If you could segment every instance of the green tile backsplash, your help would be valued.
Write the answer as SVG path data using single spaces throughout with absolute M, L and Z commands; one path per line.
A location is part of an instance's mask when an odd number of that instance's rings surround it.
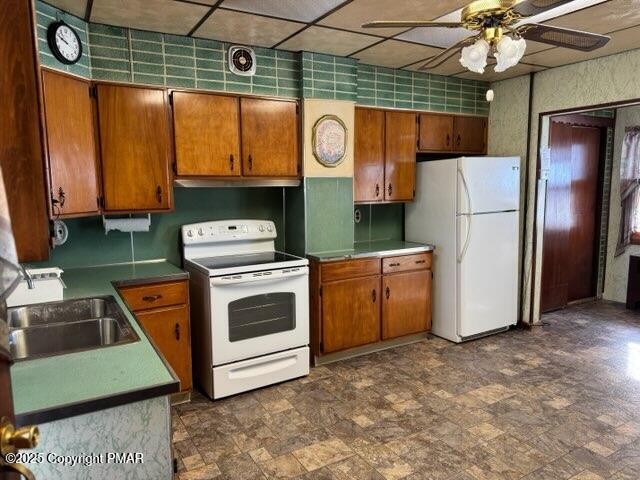
M 365 242 L 381 240 L 404 240 L 404 205 L 400 203 L 393 203 L 391 204 L 363 204 L 354 206 L 354 218 L 356 210 L 360 212 L 360 221 L 354 224 L 354 238 L 355 242 Z
M 315 253 L 338 250 L 351 249 L 354 241 L 353 216 L 353 180 L 349 177 L 306 177 L 305 182 L 305 193 L 306 251 Z

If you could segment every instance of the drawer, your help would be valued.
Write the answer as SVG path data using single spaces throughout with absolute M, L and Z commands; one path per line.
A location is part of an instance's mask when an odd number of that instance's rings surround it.
M 366 276 L 376 275 L 380 273 L 380 261 L 377 257 L 372 259 L 364 259 L 340 261 L 322 264 L 321 269 L 321 278 L 322 282 L 347 279 Z
M 148 309 L 188 303 L 188 288 L 186 280 L 177 282 L 157 283 L 138 286 L 122 287 L 118 290 L 131 310 L 135 312 Z
M 432 252 L 426 252 L 424 253 L 384 258 L 382 261 L 382 269 L 384 274 L 404 271 L 415 270 L 430 269 L 432 262 Z

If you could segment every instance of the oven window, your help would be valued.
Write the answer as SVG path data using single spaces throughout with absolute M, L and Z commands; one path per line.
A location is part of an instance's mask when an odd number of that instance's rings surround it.
M 295 312 L 295 294 L 290 292 L 278 292 L 257 295 L 244 298 L 230 302 L 228 307 L 229 329 L 230 342 L 238 341 L 286 331 L 294 330 L 296 325 Z

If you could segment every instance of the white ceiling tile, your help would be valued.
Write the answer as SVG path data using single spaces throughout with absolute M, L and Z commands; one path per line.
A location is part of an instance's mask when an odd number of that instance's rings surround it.
M 442 51 L 441 49 L 395 40 L 386 40 L 382 42 L 354 55 L 360 62 L 365 63 L 395 68 L 402 67 L 406 65 L 435 55 Z
M 460 54 L 456 53 L 439 66 L 435 68 L 433 68 L 426 70 L 420 70 L 420 67 L 426 62 L 422 61 L 416 62 L 416 63 L 407 67 L 410 70 L 421 71 L 433 74 L 446 75 L 452 75 L 460 72 L 466 69 L 459 63 Z
M 443 0 L 435 1 L 413 0 L 355 0 L 319 22 L 320 24 L 375 34 L 383 36 L 389 36 L 404 32 L 405 28 L 372 28 L 364 29 L 360 26 L 364 23 L 376 20 L 431 20 L 456 10 L 468 3 L 468 0 Z
M 278 46 L 278 48 L 295 51 L 303 50 L 342 56 L 346 56 L 371 44 L 379 40 L 375 37 L 316 26 L 311 26 Z
M 84 18 L 86 11 L 87 0 L 48 0 L 48 3 L 66 12 L 68 12 L 81 18 Z
M 458 42 L 463 39 L 478 33 L 461 28 L 429 27 L 421 28 L 416 28 L 400 35 L 394 38 L 402 40 L 406 40 L 439 47 L 446 48 Z
M 534 54 L 526 55 L 523 60 L 528 63 L 552 67 L 579 62 L 634 49 L 640 48 L 640 26 L 636 26 L 619 31 L 611 34 L 611 40 L 602 48 L 589 52 L 583 52 L 576 50 L 558 47 L 553 47 L 547 50 L 538 52 Z
M 557 26 L 598 33 L 607 33 L 640 24 L 640 0 L 613 0 L 589 8 L 554 19 L 546 23 Z
M 194 34 L 195 36 L 230 42 L 257 46 L 270 47 L 302 28 L 304 24 L 283 20 L 275 19 L 227 10 L 217 9 L 198 29 Z
M 607 0 L 575 0 L 551 9 L 523 20 L 518 24 L 531 23 L 540 23 L 580 10 L 605 2 Z
M 91 15 L 91 22 L 101 23 L 138 29 L 186 35 L 210 9 L 206 6 L 180 2 L 176 2 L 172 0 L 94 0 Z
M 344 0 L 263 0 L 259 1 L 253 0 L 226 0 L 222 3 L 221 7 L 253 13 L 307 22 L 311 22 L 344 2 Z

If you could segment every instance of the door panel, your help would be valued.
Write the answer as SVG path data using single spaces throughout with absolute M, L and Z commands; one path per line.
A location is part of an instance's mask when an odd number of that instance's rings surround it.
M 453 149 L 458 152 L 482 154 L 486 152 L 487 122 L 487 117 L 478 117 L 454 116 L 454 144 Z
M 415 113 L 395 112 L 386 111 L 385 117 L 385 199 L 396 201 L 410 201 L 414 199 L 416 154 L 416 118 Z
M 383 276 L 382 285 L 383 300 L 382 305 L 382 339 L 388 339 L 428 331 L 431 321 L 431 270 L 413 272 L 388 275 Z
M 595 296 L 596 279 L 597 275 L 596 266 L 596 255 L 598 200 L 600 137 L 600 130 L 596 128 L 573 126 L 572 131 L 571 168 L 571 225 L 569 245 L 569 278 L 568 301 L 572 301 Z
M 419 116 L 419 150 L 424 151 L 434 151 L 436 152 L 451 151 L 453 147 L 453 116 L 449 115 L 426 114 L 422 113 Z
M 465 337 L 514 324 L 517 320 L 518 280 L 518 212 L 501 212 L 457 217 L 458 225 L 457 245 L 460 259 L 457 265 L 458 319 L 458 334 Z M 468 246 L 464 251 L 465 241 Z
M 322 284 L 322 337 L 323 353 L 328 353 L 378 341 L 380 337 L 380 276 L 331 282 Z
M 180 380 L 180 391 L 190 390 L 192 384 L 189 315 L 189 310 L 187 305 L 180 306 L 139 312 L 135 314 L 147 333 L 152 339 L 166 360 L 171 366 Z
M 354 201 L 358 202 L 383 200 L 384 196 L 384 163 L 385 147 L 384 120 L 385 116 L 384 111 L 367 108 L 355 108 L 354 138 Z
M 240 141 L 239 102 L 237 97 L 181 92 L 173 92 L 173 112 L 176 158 L 177 174 L 181 176 L 239 176 L 241 172 L 240 157 Z
M 53 210 L 53 214 L 67 215 L 96 214 L 98 210 L 97 199 L 99 195 L 94 120 L 89 82 L 43 69 L 42 75 L 44 96 L 46 125 L 51 183 L 51 196 L 58 201 Z
M 159 89 L 129 87 L 101 84 L 97 85 L 103 185 L 106 211 L 143 211 L 166 210 L 171 208 L 171 188 L 169 172 L 172 157 L 166 93 Z
M 461 174 L 458 178 L 458 213 L 473 213 L 492 212 L 519 209 L 520 197 L 519 191 L 520 187 L 519 157 L 463 157 L 458 160 L 458 168 Z M 468 190 L 468 198 L 465 189 L 465 183 Z M 470 197 L 471 205 L 468 204 Z
M 241 106 L 241 128 L 243 167 L 243 176 L 262 176 L 285 177 L 298 175 L 298 129 L 297 106 L 296 102 L 248 98 L 242 98 L 240 102 Z

